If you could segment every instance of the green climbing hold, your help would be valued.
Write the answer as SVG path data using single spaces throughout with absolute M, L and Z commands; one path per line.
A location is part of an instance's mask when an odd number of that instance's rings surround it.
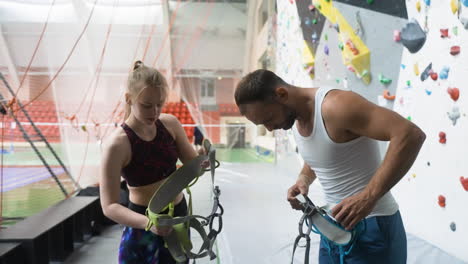
M 325 34 L 324 38 L 327 42 L 328 40 L 328 36 L 329 35 Z
M 411 82 L 409 79 L 406 83 L 407 87 L 411 87 Z
M 454 35 L 457 36 L 458 34 L 458 28 L 456 25 L 455 28 L 454 26 L 452 30 Z
M 318 20 L 317 22 L 317 19 L 313 19 L 312 22 L 313 24 L 317 24 Z
M 339 45 L 338 45 L 341 50 L 343 50 L 344 46 L 343 47 L 343 43 L 340 42 Z
M 391 79 L 387 78 L 386 78 L 381 74 L 380 73 L 378 77 L 380 82 L 381 83 L 385 85 L 387 85 L 391 83 L 392 81 Z
M 369 5 L 373 3 L 375 1 L 373 0 L 367 0 L 367 4 L 369 4 Z
M 317 6 L 319 10 L 320 8 L 321 10 L 322 6 L 320 4 Z
M 411 121 L 412 119 L 410 115 L 409 117 L 408 115 L 407 120 Z
M 338 83 L 340 83 L 340 79 L 336 79 L 336 83 L 340 84 Z

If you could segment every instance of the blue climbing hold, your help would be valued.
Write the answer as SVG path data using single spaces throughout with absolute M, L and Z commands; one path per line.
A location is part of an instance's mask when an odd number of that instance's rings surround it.
M 443 80 L 446 80 L 448 77 L 449 72 L 450 68 L 447 66 L 446 66 L 440 71 L 439 76 L 439 78 Z
M 461 3 L 466 7 L 468 7 L 468 0 L 461 0 Z
M 427 95 L 431 95 L 432 93 L 432 91 L 426 89 L 425 91 Z
M 425 4 L 428 6 L 430 6 L 431 2 L 430 0 L 424 0 Z

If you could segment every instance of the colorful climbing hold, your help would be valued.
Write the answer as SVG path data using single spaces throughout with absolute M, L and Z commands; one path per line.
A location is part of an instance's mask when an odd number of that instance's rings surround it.
M 388 100 L 395 100 L 395 95 L 390 95 L 390 93 L 388 89 L 386 89 L 385 91 L 384 89 L 383 96 L 384 98 Z
M 355 68 L 351 65 L 347 65 L 347 69 L 352 72 L 355 73 L 356 72 Z
M 329 49 L 328 45 L 325 45 L 324 48 L 324 53 L 327 55 L 329 55 Z
M 430 74 L 432 71 L 432 63 L 430 63 L 425 69 L 422 73 L 420 77 L 421 81 L 425 81 L 430 75 Z
M 338 46 L 342 51 L 344 48 L 343 43 L 340 42 Z
M 394 30 L 393 34 L 393 38 L 395 42 L 400 42 L 401 40 L 401 32 L 398 30 Z
M 451 0 L 450 4 L 451 8 L 453 14 L 456 14 L 458 11 L 458 0 Z
M 408 115 L 407 120 L 412 121 L 412 117 L 410 115 L 409 117 Z
M 367 4 L 371 5 L 374 1 L 375 0 L 367 0 Z
M 439 74 L 439 78 L 442 80 L 446 80 L 448 77 L 449 72 L 450 68 L 448 66 L 444 66 L 440 72 Z
M 324 36 L 325 41 L 328 41 L 328 35 L 326 33 Z
M 438 78 L 438 74 L 435 72 L 432 72 L 430 75 L 432 80 L 433 79 L 435 82 Z
M 459 109 L 457 105 L 454 105 L 452 108 L 451 112 L 447 112 L 447 114 L 449 118 L 454 126 L 456 125 L 457 121 L 460 117 L 461 115 Z
M 460 181 L 465 191 L 468 191 L 468 178 L 464 178 L 463 175 L 461 178 L 460 176 Z
M 419 51 L 423 46 L 426 40 L 426 33 L 421 27 L 417 21 L 417 20 L 413 19 L 408 23 L 405 26 L 401 31 L 401 41 L 404 46 L 412 53 L 415 53 Z
M 448 88 L 447 91 L 448 93 L 452 99 L 452 100 L 457 101 L 459 97 L 460 93 L 459 89 L 457 88 Z
M 450 50 L 450 54 L 454 56 L 459 54 L 460 52 L 460 46 L 452 46 Z
M 430 6 L 431 2 L 430 0 L 424 0 L 424 1 L 426 5 L 426 6 Z
M 438 198 L 438 203 L 440 207 L 445 208 L 446 206 L 446 199 L 443 195 L 439 195 Z
M 410 88 L 411 86 L 411 81 L 409 80 L 407 80 L 406 83 L 407 88 Z
M 314 11 L 315 10 L 315 6 L 312 4 L 310 5 L 308 6 L 310 7 L 308 7 L 310 11 Z
M 414 172 L 412 175 L 413 178 L 416 178 L 416 174 Z
M 318 20 L 317 19 L 313 19 L 312 22 L 313 24 L 317 24 L 318 22 Z
M 378 77 L 381 84 L 387 85 L 391 83 L 392 81 L 391 79 L 387 78 L 384 77 L 383 74 L 379 74 Z
M 446 137 L 446 133 L 444 132 L 439 132 L 439 143 L 444 144 L 445 144 L 447 140 Z
M 456 230 L 456 224 L 453 222 L 451 222 L 450 227 L 450 228 L 454 233 Z
M 417 63 L 415 63 L 413 67 L 414 72 L 416 76 L 419 76 L 420 72 L 419 73 L 419 68 Z
M 84 132 L 87 132 L 87 129 L 85 125 L 82 125 L 81 128 Z
M 440 29 L 441 34 L 441 38 L 448 38 L 449 36 L 449 30 L 447 29 Z
M 417 1 L 416 4 L 416 9 L 419 13 L 421 9 L 421 5 L 420 1 Z
M 430 96 L 432 93 L 432 91 L 427 89 L 425 89 L 426 94 Z
M 406 65 L 405 64 L 401 64 L 401 67 L 403 70 L 406 69 Z
M 346 42 L 346 45 L 348 48 L 355 56 L 359 54 L 359 51 L 351 40 L 352 39 L 348 39 Z
M 462 6 L 468 7 L 468 0 L 461 0 L 461 3 L 464 5 Z

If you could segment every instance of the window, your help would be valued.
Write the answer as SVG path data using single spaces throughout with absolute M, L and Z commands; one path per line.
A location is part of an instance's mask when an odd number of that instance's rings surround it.
M 201 102 L 202 104 L 207 105 L 214 105 L 216 104 L 215 91 L 215 80 L 212 78 L 203 78 L 205 79 L 200 79 Z

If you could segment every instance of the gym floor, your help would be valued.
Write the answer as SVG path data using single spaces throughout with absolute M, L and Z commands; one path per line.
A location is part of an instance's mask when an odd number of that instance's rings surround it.
M 301 213 L 292 210 L 286 200 L 286 191 L 293 183 L 300 167 L 299 161 L 294 157 L 289 157 L 273 167 L 271 163 L 259 162 L 240 163 L 236 162 L 223 162 L 217 171 L 215 184 L 220 186 L 221 192 L 220 200 L 225 209 L 223 220 L 223 232 L 218 236 L 217 243 L 218 259 L 210 261 L 205 257 L 196 263 L 217 263 L 228 264 L 249 263 L 264 264 L 289 263 L 291 257 L 293 242 L 297 234 L 298 223 Z M 116 225 L 106 229 L 98 236 L 92 237 L 83 244 L 79 245 L 65 263 L 69 264 L 82 263 L 117 263 L 118 249 L 122 227 Z M 408 233 L 408 263 L 441 263 L 460 264 L 464 263 L 439 249 Z M 194 202 L 194 211 L 198 214 L 207 215 L 211 209 L 210 191 L 211 181 L 209 174 L 205 174 L 192 189 Z M 318 256 L 319 237 L 312 234 L 310 259 L 312 264 L 317 262 Z M 320 186 L 314 182 L 311 188 L 309 196 L 319 205 L 323 203 Z M 304 248 L 298 248 L 294 263 L 303 263 L 304 253 Z M 195 243 L 195 249 L 200 244 Z

